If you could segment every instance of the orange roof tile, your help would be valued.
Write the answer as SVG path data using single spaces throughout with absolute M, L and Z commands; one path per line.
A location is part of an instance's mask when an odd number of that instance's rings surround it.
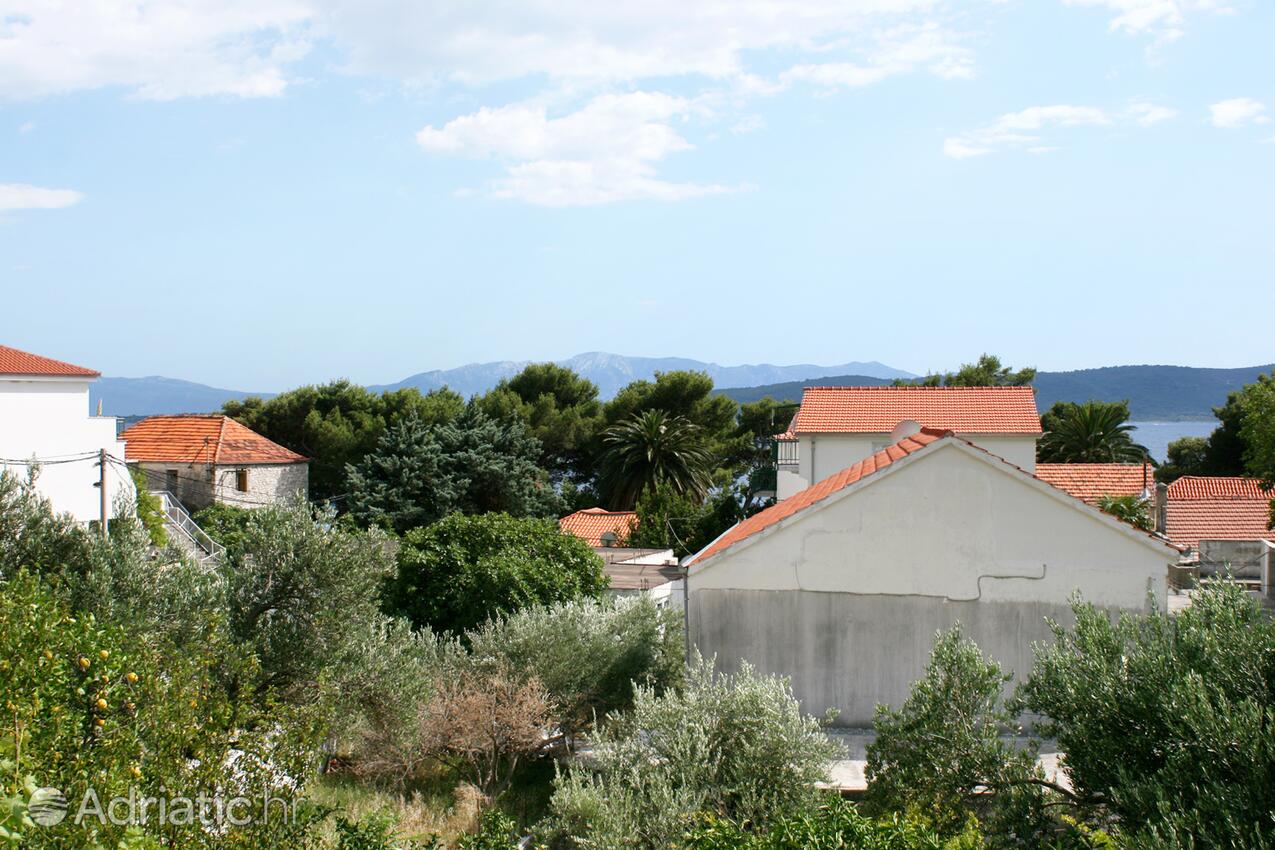
M 902 440 L 847 468 L 744 520 L 727 531 L 693 559 L 700 562 L 778 523 L 932 443 L 951 435 L 951 431 L 943 432 L 927 428 L 918 433 Z
M 1151 465 L 1106 463 L 1037 463 L 1035 473 L 1038 478 L 1092 505 L 1096 504 L 1102 496 L 1141 496 L 1144 490 L 1153 494 L 1155 489 L 1154 471 Z
M 804 390 L 801 406 L 789 430 L 798 433 L 889 433 L 902 421 L 912 420 L 927 428 L 975 434 L 1006 433 L 1040 434 L 1041 427 L 1033 389 L 1029 387 L 884 387 L 809 387 Z
M 1268 501 L 1275 498 L 1275 494 L 1263 491 L 1259 480 L 1247 477 L 1215 476 L 1183 476 L 1169 485 L 1167 495 L 1170 500 L 1221 499 L 1260 499 Z
M 607 511 L 601 508 L 587 508 L 559 519 L 560 528 L 563 532 L 572 534 L 584 540 L 592 546 L 603 547 L 602 534 L 613 533 L 617 541 L 624 543 L 637 522 L 636 511 Z
M 94 378 L 100 377 L 100 373 L 94 370 L 46 357 L 25 352 L 8 346 L 0 345 L 0 374 L 7 375 L 53 376 Z
M 1166 532 L 1170 540 L 1179 545 L 1194 548 L 1204 539 L 1231 540 L 1275 540 L 1275 531 L 1270 530 L 1270 505 L 1275 492 L 1263 492 L 1259 480 L 1242 477 L 1220 477 L 1186 476 L 1170 484 L 1167 491 Z
M 149 417 L 138 422 L 121 432 L 120 439 L 126 441 L 126 459 L 130 461 L 192 463 L 209 463 L 218 465 L 265 464 L 285 464 L 305 462 L 307 458 L 273 442 L 224 415 L 176 415 Z

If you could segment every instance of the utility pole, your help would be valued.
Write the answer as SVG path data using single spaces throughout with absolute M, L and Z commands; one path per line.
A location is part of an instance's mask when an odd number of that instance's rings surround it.
M 101 448 L 99 455 L 99 461 L 100 473 L 98 485 L 100 492 L 100 529 L 103 539 L 108 539 L 108 505 L 107 468 L 107 449 Z

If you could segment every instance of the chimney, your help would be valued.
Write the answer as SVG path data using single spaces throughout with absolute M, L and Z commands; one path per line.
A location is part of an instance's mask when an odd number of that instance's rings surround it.
M 1161 482 L 1155 485 L 1155 498 L 1154 507 L 1155 513 L 1154 517 L 1156 534 L 1167 535 L 1167 493 L 1168 485 Z

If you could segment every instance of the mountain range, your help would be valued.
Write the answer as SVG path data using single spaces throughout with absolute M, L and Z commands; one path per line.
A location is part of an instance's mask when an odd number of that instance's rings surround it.
M 1208 420 L 1213 407 L 1223 404 L 1228 393 L 1256 379 L 1257 373 L 1275 371 L 1275 364 L 1242 368 L 1222 369 L 1150 365 L 1116 366 L 1065 372 L 1039 372 L 1035 382 L 1039 408 L 1044 411 L 1057 400 L 1129 400 L 1132 418 L 1139 421 Z M 597 383 L 603 398 L 610 398 L 631 380 L 650 379 L 656 371 L 687 369 L 707 372 L 722 393 L 743 402 L 769 396 L 783 400 L 799 400 L 802 387 L 813 385 L 881 385 L 913 374 L 874 361 L 845 363 L 833 366 L 764 364 L 727 366 L 683 358 L 649 358 L 590 352 L 558 362 Z M 255 395 L 270 398 L 274 393 L 223 389 L 172 378 L 154 376 L 138 378 L 104 377 L 90 386 L 93 406 L 101 399 L 105 415 L 134 417 L 170 413 L 217 412 L 225 401 Z M 425 391 L 447 386 L 466 396 L 487 391 L 502 379 L 515 375 L 531 361 L 500 361 L 418 373 L 395 383 L 369 386 L 374 391 L 412 387 Z

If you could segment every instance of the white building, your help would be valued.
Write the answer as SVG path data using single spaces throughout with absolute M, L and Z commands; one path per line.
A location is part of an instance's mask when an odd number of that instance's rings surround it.
M 1025 675 L 1032 662 L 1031 644 L 1052 637 L 1044 618 L 1070 623 L 1072 593 L 1109 610 L 1165 609 L 1167 571 L 1179 554 L 1167 542 L 1115 519 L 1028 472 L 1021 455 L 1012 463 L 952 433 L 920 430 L 833 474 L 733 527 L 689 561 L 689 632 L 695 646 L 730 671 L 746 660 L 763 672 L 787 675 L 808 713 L 838 709 L 840 724 L 869 725 L 878 702 L 900 706 L 927 664 L 935 632 L 961 622 L 966 634 L 1010 671 Z M 1018 448 L 1011 435 L 1004 444 Z
M 90 416 L 89 385 L 101 375 L 93 370 L 0 345 L 0 468 L 25 477 L 35 461 L 37 468 L 37 488 L 59 513 L 68 513 L 81 523 L 100 519 L 102 509 L 100 453 L 105 450 L 109 456 L 106 472 L 108 518 L 121 508 L 132 509 L 136 491 L 124 465 L 125 443 L 117 438 L 115 417 Z
M 918 427 L 950 431 L 1031 473 L 1035 468 L 1036 443 L 1042 432 L 1032 387 L 953 387 L 885 386 L 881 387 L 809 387 L 804 390 L 801 406 L 787 432 L 777 438 L 777 498 L 783 500 L 892 444 Z

